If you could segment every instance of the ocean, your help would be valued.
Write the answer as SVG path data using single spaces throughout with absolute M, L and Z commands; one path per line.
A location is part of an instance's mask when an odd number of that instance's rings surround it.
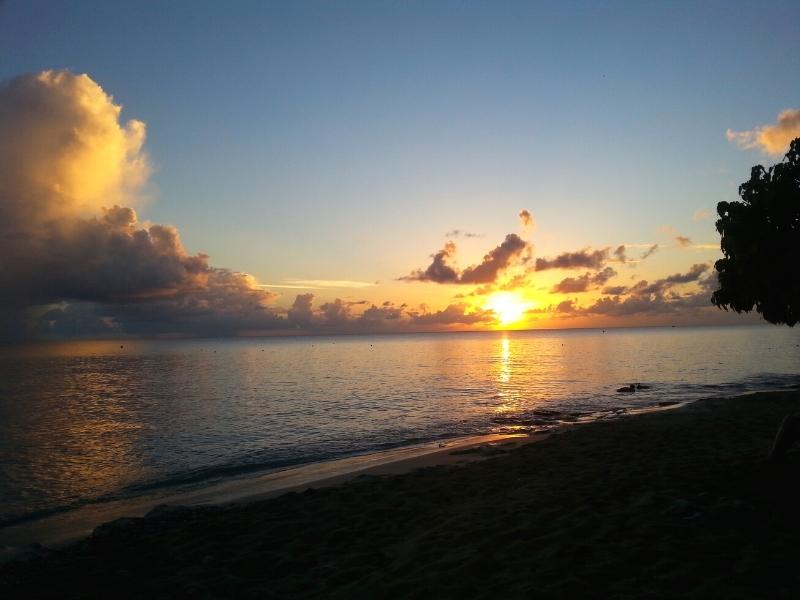
M 544 430 L 563 422 L 615 417 L 633 410 L 708 397 L 724 397 L 753 391 L 796 388 L 800 383 L 800 329 L 756 325 L 752 327 L 661 328 L 422 334 L 193 340 L 53 342 L 0 348 L 0 526 L 89 504 L 130 497 L 158 489 L 201 486 L 221 478 L 362 454 L 411 444 L 478 434 Z M 631 382 L 645 386 L 632 394 L 616 391 Z

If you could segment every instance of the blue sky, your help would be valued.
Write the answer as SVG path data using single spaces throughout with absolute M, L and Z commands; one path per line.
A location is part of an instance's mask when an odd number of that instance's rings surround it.
M 136 118 L 148 124 L 147 149 L 156 168 L 152 181 L 154 201 L 139 210 L 143 218 L 177 225 L 188 250 L 210 253 L 214 263 L 250 272 L 264 282 L 300 279 L 390 280 L 424 263 L 453 227 L 485 234 L 487 239 L 463 242 L 464 262 L 478 259 L 516 225 L 517 211 L 527 207 L 537 219 L 536 253 L 551 254 L 586 246 L 660 242 L 659 227 L 669 225 L 698 243 L 717 243 L 712 220 L 692 221 L 693 212 L 736 197 L 736 188 L 756 162 L 771 162 L 757 151 L 744 151 L 726 141 L 725 129 L 743 130 L 774 121 L 779 111 L 800 105 L 800 6 L 796 2 L 600 3 L 564 2 L 52 2 L 8 0 L 0 9 L 0 79 L 54 67 L 88 74 L 124 106 L 123 119 Z M 659 273 L 674 270 L 680 259 L 663 254 L 652 268 Z

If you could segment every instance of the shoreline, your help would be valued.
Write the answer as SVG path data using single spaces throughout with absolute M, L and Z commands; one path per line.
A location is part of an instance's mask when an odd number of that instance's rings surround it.
M 536 443 L 502 446 L 503 442 L 430 451 L 428 468 L 402 469 L 403 460 L 392 463 L 396 472 L 379 477 L 367 467 L 342 482 L 304 487 L 305 491 L 252 497 L 246 502 L 161 507 L 140 518 L 123 518 L 96 528 L 91 537 L 57 550 L 39 549 L 22 558 L 0 565 L 0 592 L 7 590 L 14 597 L 108 597 L 122 593 L 138 597 L 179 595 L 289 597 L 418 597 L 422 592 L 447 597 L 495 597 L 500 589 L 515 597 L 651 597 L 706 598 L 797 597 L 800 591 L 800 556 L 794 550 L 800 540 L 800 518 L 795 505 L 800 452 L 792 451 L 782 465 L 765 465 L 765 458 L 783 416 L 800 411 L 800 390 L 710 399 L 627 419 L 601 420 L 569 427 Z M 436 453 L 487 459 L 437 466 Z M 58 580 L 58 591 L 48 586 Z
M 672 402 L 615 413 L 598 413 L 597 417 L 570 422 L 561 422 L 545 430 L 522 433 L 500 433 L 466 436 L 417 444 L 322 461 L 228 477 L 186 488 L 167 488 L 128 498 L 90 503 L 41 517 L 23 520 L 0 528 L 0 563 L 13 560 L 40 546 L 49 549 L 60 548 L 90 536 L 95 528 L 117 519 L 142 517 L 158 506 L 202 506 L 257 502 L 293 492 L 336 486 L 361 476 L 378 476 L 403 474 L 427 467 L 457 466 L 503 454 L 516 447 L 542 441 L 569 428 L 680 408 L 699 400 Z
M 479 453 L 468 453 L 471 449 L 502 443 L 531 443 L 545 438 L 548 434 L 489 434 L 399 447 L 387 450 L 235 476 L 200 484 L 189 489 L 165 489 L 129 498 L 92 503 L 42 517 L 18 522 L 0 528 L 0 562 L 13 559 L 34 545 L 56 548 L 73 543 L 90 535 L 96 527 L 119 518 L 141 517 L 159 505 L 201 506 L 253 502 L 307 489 L 334 486 L 363 475 L 386 475 L 402 473 L 423 467 L 467 463 L 484 457 Z

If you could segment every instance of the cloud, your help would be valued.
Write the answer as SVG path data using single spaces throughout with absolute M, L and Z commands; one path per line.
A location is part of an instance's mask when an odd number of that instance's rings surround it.
M 709 270 L 709 265 L 704 263 L 699 263 L 693 265 L 685 274 L 677 273 L 657 281 L 662 281 L 668 284 L 682 284 L 696 281 L 705 273 Z
M 577 308 L 573 300 L 568 299 L 561 302 L 556 306 L 554 310 L 558 313 L 564 313 L 568 314 L 576 312 Z
M 678 245 L 679 246 L 684 248 L 692 245 L 692 240 L 686 236 L 678 235 L 674 237 L 674 238 Z
M 726 137 L 728 141 L 735 144 L 744 149 L 753 149 L 757 148 L 769 155 L 783 155 L 788 149 L 791 141 L 800 136 L 800 109 L 789 109 L 779 113 L 776 123 L 771 125 L 762 125 L 752 130 L 740 131 L 726 130 Z
M 704 208 L 705 209 L 699 209 L 695 210 L 692 216 L 692 221 L 701 221 L 709 219 L 712 215 L 712 211 Z
M 60 304 L 50 311 L 35 313 L 43 322 L 31 326 L 36 330 L 56 328 L 66 320 L 89 319 L 90 312 L 113 329 L 142 331 L 157 328 L 166 332 L 183 331 L 194 325 L 198 332 L 221 331 L 230 332 L 232 327 L 275 326 L 281 322 L 267 306 L 276 294 L 262 288 L 247 274 L 211 267 L 205 254 L 188 255 L 175 228 L 161 224 L 141 225 L 133 208 L 122 204 L 136 202 L 151 170 L 143 146 L 147 129 L 141 121 L 120 122 L 121 107 L 86 75 L 75 75 L 67 71 L 46 71 L 19 77 L 0 84 L 0 256 L 0 305 L 6 318 L 22 319 L 32 306 Z M 60 305 L 64 302 L 91 302 L 96 306 L 89 312 Z
M 424 270 L 419 269 L 406 276 L 398 279 L 406 281 L 423 281 L 439 283 L 468 284 L 487 284 L 495 282 L 498 276 L 514 264 L 527 262 L 530 258 L 531 245 L 516 234 L 507 234 L 504 241 L 485 255 L 481 262 L 465 269 L 460 273 L 450 263 L 456 252 L 456 246 L 452 241 L 448 241 L 443 249 L 433 255 L 431 264 Z
M 287 316 L 289 323 L 298 326 L 307 326 L 311 324 L 314 319 L 313 307 L 314 293 L 307 293 L 305 294 L 299 294 L 296 296 L 292 306 L 289 310 Z
M 339 326 L 346 325 L 351 319 L 351 311 L 350 304 L 338 298 L 331 302 L 325 303 L 320 306 L 320 310 L 323 318 L 324 324 L 330 326 Z
M 649 247 L 641 256 L 641 260 L 645 260 L 656 252 L 657 252 L 659 248 L 659 244 L 656 243 Z
M 504 271 L 519 258 L 523 261 L 527 260 L 525 253 L 531 251 L 530 244 L 522 239 L 516 234 L 507 234 L 503 242 L 484 256 L 482 262 L 463 271 L 460 277 L 460 283 L 469 284 L 482 284 L 494 282 L 497 278 L 498 274 Z
M 324 288 L 347 289 L 361 289 L 375 286 L 377 282 L 367 282 L 347 280 L 302 279 L 287 279 L 284 284 L 271 284 L 267 287 L 295 289 L 319 289 Z
M 137 120 L 119 121 L 121 109 L 101 88 L 86 75 L 74 75 L 65 71 L 44 71 L 38 74 L 23 76 L 0 83 L 0 177 L 1 211 L 6 231 L 96 211 L 105 206 L 127 203 L 135 197 L 150 173 L 149 161 L 142 148 L 146 134 L 145 124 Z
M 552 259 L 540 258 L 536 259 L 535 266 L 535 270 L 539 271 L 557 268 L 563 269 L 584 268 L 598 269 L 603 267 L 605 263 L 609 258 L 610 248 L 591 251 L 593 250 L 587 248 L 576 252 L 567 252 L 559 255 Z
M 708 264 L 699 263 L 694 265 L 686 273 L 677 273 L 650 283 L 644 280 L 629 288 L 622 286 L 613 286 L 602 289 L 605 296 L 598 299 L 589 306 L 580 307 L 572 300 L 565 301 L 550 310 L 557 313 L 564 313 L 574 317 L 597 316 L 626 317 L 637 315 L 675 314 L 687 310 L 710 307 L 710 290 L 716 284 L 714 273 L 707 274 L 710 268 Z M 686 293 L 680 293 L 672 288 L 695 282 L 699 284 L 700 290 Z
M 399 278 L 400 280 L 411 281 L 422 281 L 440 283 L 458 283 L 459 279 L 458 273 L 452 265 L 448 264 L 455 254 L 456 250 L 456 246 L 454 242 L 448 241 L 442 249 L 431 256 L 432 260 L 431 264 L 424 270 L 419 269 L 406 276 Z
M 613 253 L 616 258 L 619 262 L 624 263 L 627 261 L 626 249 L 625 245 L 620 245 L 614 249 Z
M 628 289 L 626 286 L 611 286 L 603 288 L 602 293 L 608 295 L 612 295 L 612 296 L 625 294 Z
M 580 293 L 588 291 L 595 286 L 601 286 L 618 273 L 611 266 L 606 268 L 594 274 L 586 272 L 583 276 L 577 277 L 568 277 L 556 284 L 552 290 L 553 293 Z
M 392 303 L 387 301 L 380 306 L 373 304 L 362 313 L 359 317 L 359 322 L 372 325 L 378 322 L 391 321 L 399 321 L 403 318 L 405 305 L 396 306 Z
M 457 229 L 453 229 L 445 234 L 445 237 L 452 237 L 459 238 L 457 237 L 470 238 L 481 238 L 485 237 L 485 234 L 476 233 L 472 232 L 464 231 Z
M 526 209 L 522 209 L 519 214 L 520 221 L 521 225 L 525 231 L 530 231 L 534 228 L 535 224 L 534 218 L 530 212 Z
M 467 312 L 470 308 L 466 303 L 450 304 L 448 307 L 442 310 L 430 313 L 414 313 L 411 315 L 413 323 L 417 325 L 454 325 L 456 324 L 469 325 L 494 322 L 495 318 L 493 311 L 487 310 L 477 310 L 473 312 Z

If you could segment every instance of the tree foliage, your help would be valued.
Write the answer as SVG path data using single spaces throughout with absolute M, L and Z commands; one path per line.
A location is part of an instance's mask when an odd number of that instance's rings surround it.
M 745 313 L 754 309 L 771 323 L 793 325 L 800 320 L 800 137 L 791 142 L 790 148 L 783 161 L 768 169 L 758 165 L 752 168 L 750 179 L 739 187 L 740 201 L 718 203 L 717 210 L 719 217 L 715 226 L 721 235 L 721 249 L 724 257 L 716 262 L 720 287 L 712 296 L 711 302 L 722 309 Z

